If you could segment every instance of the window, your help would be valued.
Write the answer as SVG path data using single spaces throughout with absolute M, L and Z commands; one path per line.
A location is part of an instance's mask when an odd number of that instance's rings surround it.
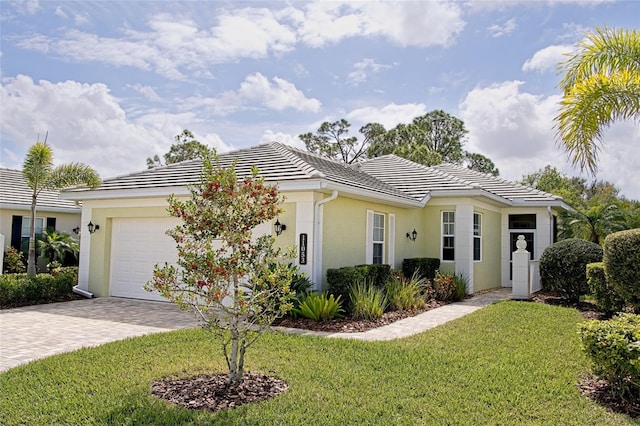
M 442 261 L 451 261 L 455 260 L 455 247 L 455 212 L 450 211 L 442 212 Z
M 473 218 L 473 260 L 478 262 L 482 260 L 481 252 L 482 244 L 482 216 L 478 213 L 474 213 Z
M 536 214 L 509 214 L 509 229 L 536 229 Z
M 374 213 L 373 216 L 373 226 L 372 230 L 373 234 L 372 240 L 373 244 L 373 255 L 372 264 L 382 264 L 384 260 L 384 245 L 385 223 L 385 218 L 384 214 Z
M 21 233 L 21 250 L 25 252 L 28 251 L 28 245 L 30 234 L 30 226 L 31 218 L 28 216 L 22 216 Z M 35 232 L 36 238 L 41 235 L 42 235 L 44 227 L 44 219 L 41 217 L 35 217 Z

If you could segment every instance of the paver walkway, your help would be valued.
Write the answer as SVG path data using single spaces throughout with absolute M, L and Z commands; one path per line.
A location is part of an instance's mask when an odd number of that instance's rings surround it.
M 196 327 L 198 323 L 193 313 L 179 310 L 175 304 L 109 297 L 33 306 L 0 311 L 0 372 L 40 358 L 89 346 L 94 346 L 113 341 L 146 334 Z M 333 333 L 275 327 L 276 330 L 290 333 L 372 341 L 397 339 L 419 333 L 470 313 L 495 302 L 511 298 L 511 289 L 499 289 L 419 314 L 379 328 L 357 333 Z
M 381 341 L 392 340 L 406 337 L 423 332 L 452 320 L 459 318 L 496 302 L 511 299 L 512 292 L 510 288 L 503 288 L 481 294 L 465 300 L 436 308 L 415 316 L 406 318 L 384 326 L 362 332 L 350 333 L 318 332 L 306 330 L 277 327 L 284 332 L 306 335 L 314 335 L 332 338 L 340 338 L 370 341 Z

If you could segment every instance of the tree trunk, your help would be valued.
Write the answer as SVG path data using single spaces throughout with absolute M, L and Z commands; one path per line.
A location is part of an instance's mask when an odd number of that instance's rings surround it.
M 28 277 L 35 277 L 36 273 L 36 261 L 35 238 L 35 227 L 36 209 L 37 197 L 35 189 L 32 196 L 30 228 L 29 235 L 28 256 L 27 269 L 27 273 Z

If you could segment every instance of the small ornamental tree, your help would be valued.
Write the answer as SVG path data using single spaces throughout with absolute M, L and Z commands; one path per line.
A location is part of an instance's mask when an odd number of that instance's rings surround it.
M 229 369 L 228 382 L 231 387 L 242 383 L 245 351 L 275 319 L 287 313 L 292 307 L 293 293 L 290 286 L 295 270 L 282 261 L 280 249 L 274 247 L 274 236 L 266 235 L 253 238 L 252 231 L 257 225 L 275 218 L 281 211 L 280 205 L 283 200 L 275 186 L 267 185 L 254 167 L 249 177 L 238 179 L 234 164 L 229 168 L 222 168 L 216 158 L 205 158 L 200 183 L 190 186 L 191 198 L 181 201 L 172 195 L 169 199 L 169 213 L 184 222 L 166 233 L 176 241 L 178 252 L 177 266 L 167 264 L 155 266 L 153 277 L 144 287 L 149 291 L 156 289 L 163 296 L 176 303 L 183 309 L 193 309 L 205 328 L 221 337 L 224 355 Z

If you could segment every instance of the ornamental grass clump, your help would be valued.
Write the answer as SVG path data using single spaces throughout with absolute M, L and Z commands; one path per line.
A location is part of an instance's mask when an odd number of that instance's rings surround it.
M 299 302 L 299 306 L 294 309 L 295 314 L 316 321 L 326 321 L 342 317 L 344 312 L 341 306 L 341 296 L 337 296 L 325 292 L 321 293 L 310 293 L 302 297 Z
M 428 282 L 425 278 L 421 277 L 418 270 L 415 269 L 410 279 L 395 273 L 387 283 L 385 287 L 385 291 L 389 302 L 389 306 L 391 310 L 408 310 L 422 308 L 425 304 L 425 294 L 429 286 Z
M 176 241 L 178 256 L 177 265 L 155 265 L 153 279 L 144 286 L 148 291 L 157 290 L 162 296 L 179 305 L 182 309 L 193 310 L 205 329 L 213 332 L 221 338 L 224 355 L 229 369 L 228 384 L 234 387 L 242 383 L 245 351 L 272 323 L 275 319 L 284 315 L 292 308 L 291 298 L 295 295 L 290 286 L 295 272 L 285 261 L 294 257 L 292 252 L 284 253 L 274 245 L 275 239 L 270 234 L 254 238 L 252 230 L 262 223 L 274 220 L 281 211 L 282 197 L 275 186 L 266 184 L 256 168 L 252 168 L 250 176 L 239 178 L 236 173 L 236 163 L 223 169 L 214 153 L 204 159 L 200 182 L 189 186 L 191 197 L 182 201 L 173 195 L 168 199 L 170 215 L 181 219 L 183 223 L 166 232 Z
M 383 289 L 378 288 L 374 286 L 372 281 L 364 280 L 353 284 L 351 290 L 350 298 L 351 304 L 351 311 L 353 318 L 358 319 L 369 320 L 381 318 L 387 305 L 387 298 L 384 293 Z

